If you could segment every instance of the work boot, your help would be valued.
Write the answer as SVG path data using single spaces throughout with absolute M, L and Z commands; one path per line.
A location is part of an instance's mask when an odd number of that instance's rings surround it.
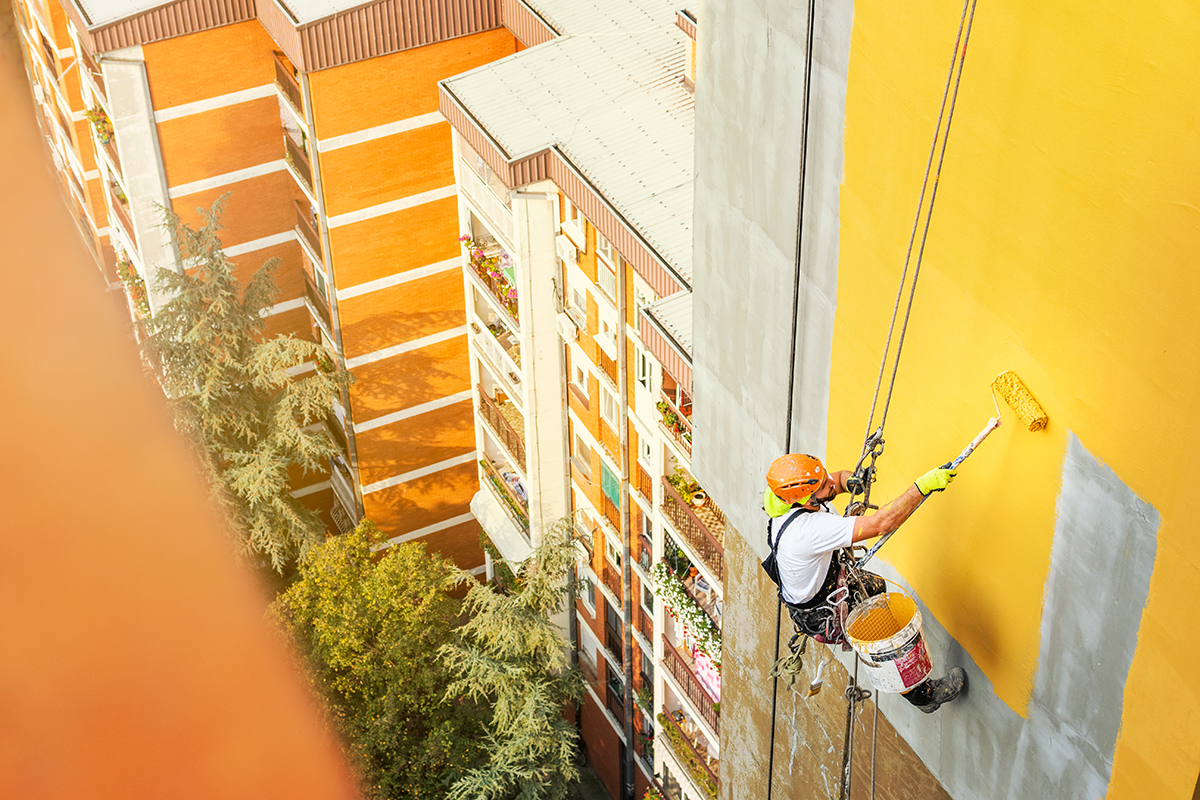
M 925 714 L 933 714 L 940 706 L 953 700 L 967 687 L 967 675 L 961 667 L 954 667 L 944 676 L 936 680 L 929 681 L 923 686 L 922 699 L 925 703 L 916 707 Z

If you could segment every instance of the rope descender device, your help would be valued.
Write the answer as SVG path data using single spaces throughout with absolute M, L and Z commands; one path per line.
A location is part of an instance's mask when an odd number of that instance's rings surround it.
M 846 485 L 850 498 L 844 516 L 860 516 L 868 510 L 877 510 L 879 506 L 871 504 L 870 499 L 871 486 L 876 478 L 875 460 L 883 453 L 885 441 L 882 436 L 882 426 L 865 438 L 862 454 L 851 475 L 847 478 Z M 862 494 L 862 500 L 855 499 Z

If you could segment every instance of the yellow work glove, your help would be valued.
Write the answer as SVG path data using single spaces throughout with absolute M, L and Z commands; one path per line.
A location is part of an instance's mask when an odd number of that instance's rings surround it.
M 942 467 L 931 470 L 916 480 L 915 484 L 922 496 L 926 496 L 935 491 L 941 492 L 953 481 L 957 471 Z

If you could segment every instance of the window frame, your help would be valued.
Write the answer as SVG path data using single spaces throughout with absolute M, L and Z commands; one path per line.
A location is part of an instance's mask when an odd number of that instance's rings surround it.
M 619 409 L 618 411 L 619 398 L 602 383 L 599 384 L 600 400 L 600 415 L 602 419 L 615 429 L 619 418 Z M 606 412 L 611 405 L 611 414 Z
M 563 192 L 563 221 L 559 228 L 570 238 L 581 252 L 587 252 L 586 235 L 587 222 L 581 210 Z

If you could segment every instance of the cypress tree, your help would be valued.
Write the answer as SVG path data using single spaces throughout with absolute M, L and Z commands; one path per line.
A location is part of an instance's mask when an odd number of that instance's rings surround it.
M 466 772 L 448 793 L 448 800 L 557 800 L 569 797 L 580 776 L 573 762 L 578 748 L 578 731 L 562 715 L 568 704 L 582 702 L 585 693 L 583 674 L 569 661 L 569 645 L 551 616 L 564 608 L 569 570 L 575 557 L 569 519 L 552 525 L 538 548 L 520 570 L 515 591 L 505 594 L 491 585 L 474 583 L 466 596 L 465 608 L 470 618 L 460 631 L 461 641 L 444 644 L 441 655 L 457 678 L 447 689 L 447 697 L 464 695 L 491 708 L 485 741 L 488 763 Z
M 265 313 L 279 295 L 273 276 L 281 262 L 271 258 L 254 273 L 243 289 L 218 237 L 225 194 L 208 211 L 200 210 L 205 224 L 195 230 L 170 211 L 165 211 L 166 224 L 180 256 L 179 270 L 159 270 L 158 285 L 171 299 L 148 321 L 145 354 L 169 400 L 179 429 L 190 438 L 218 503 L 224 508 L 243 551 L 266 558 L 278 572 L 326 534 L 319 516 L 292 497 L 289 471 L 322 472 L 339 448 L 319 423 L 327 419 L 349 378 L 330 352 L 319 344 L 283 335 L 264 340 Z M 318 368 L 303 378 L 293 374 L 309 361 Z

